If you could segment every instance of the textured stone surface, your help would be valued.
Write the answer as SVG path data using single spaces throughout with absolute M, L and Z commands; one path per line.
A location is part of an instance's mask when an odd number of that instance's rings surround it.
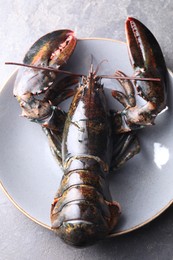
M 173 2 L 170 0 L 148 0 L 144 1 L 128 0 L 82 0 L 58 0 L 37 0 L 33 1 L 13 0 L 0 0 L 0 15 L 1 19 L 0 32 L 0 48 L 1 52 L 0 67 L 0 80 L 1 86 L 15 68 L 3 66 L 5 61 L 21 61 L 25 53 L 32 43 L 39 37 L 48 32 L 62 28 L 70 28 L 76 31 L 78 38 L 87 37 L 97 37 L 114 38 L 125 41 L 124 26 L 124 21 L 127 16 L 133 16 L 144 22 L 151 30 L 158 40 L 162 48 L 168 67 L 173 70 L 173 50 L 172 46 L 173 36 L 172 23 L 173 25 Z M 75 249 L 63 244 L 54 234 L 34 223 L 17 210 L 0 190 L 0 259 L 6 260 L 45 259 L 73 260 L 86 259 L 116 259 L 121 260 L 130 259 L 135 260 L 139 259 L 144 260 L 173 260 L 173 208 L 168 209 L 162 216 L 144 228 L 127 235 L 103 241 L 89 248 L 81 249 Z

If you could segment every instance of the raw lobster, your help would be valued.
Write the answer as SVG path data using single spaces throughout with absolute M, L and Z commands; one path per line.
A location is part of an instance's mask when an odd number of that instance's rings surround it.
M 166 88 L 167 70 L 162 52 L 156 40 L 150 31 L 139 21 L 131 17 L 126 20 L 126 29 L 127 43 L 130 59 L 135 72 L 135 88 L 127 76 L 118 70 L 113 76 L 97 75 L 98 69 L 94 70 L 92 64 L 88 75 L 72 75 L 66 72 L 69 76 L 59 81 L 56 76 L 61 72 L 60 65 L 67 61 L 75 48 L 76 40 L 72 31 L 68 30 L 61 30 L 45 35 L 33 45 L 24 58 L 24 66 L 31 66 L 19 69 L 14 89 L 14 94 L 19 102 L 22 109 L 22 115 L 33 121 L 40 123 L 47 134 L 53 152 L 62 168 L 64 174 L 59 188 L 51 208 L 51 217 L 52 229 L 66 242 L 75 246 L 82 246 L 90 244 L 109 235 L 114 230 L 121 212 L 120 205 L 112 201 L 106 178 L 107 174 L 123 164 L 140 150 L 136 134 L 136 129 L 152 124 L 158 113 L 166 107 Z M 116 78 L 122 86 L 122 92 L 113 89 L 112 94 L 124 107 L 124 111 L 109 111 L 107 104 L 101 78 Z M 61 110 L 58 105 L 70 96 L 74 96 L 68 113 Z M 137 107 L 135 97 L 135 91 L 146 101 L 145 105 Z M 75 89 L 70 88 L 74 84 L 79 84 Z M 43 99 L 40 93 L 45 93 Z

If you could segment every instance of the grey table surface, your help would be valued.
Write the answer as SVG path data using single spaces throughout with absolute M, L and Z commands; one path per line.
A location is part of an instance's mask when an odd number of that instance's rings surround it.
M 77 0 L 61 0 L 57 1 L 53 0 L 37 0 L 33 1 L 25 0 L 0 0 L 0 16 L 1 20 L 0 29 L 0 48 L 1 52 L 0 65 L 0 80 L 1 86 L 10 75 L 14 68 L 5 66 L 4 61 L 22 61 L 24 55 L 33 42 L 46 33 L 61 28 L 69 28 L 75 30 L 78 38 L 87 37 L 100 37 L 116 39 L 125 41 L 124 26 L 124 22 L 127 16 L 133 16 L 145 23 L 155 35 L 159 42 L 163 51 L 167 65 L 173 71 L 173 49 L 172 45 L 173 37 L 173 2 L 170 0 L 145 0 L 147 1 L 125 0 L 118 1 L 116 0 L 85 0 L 81 1 Z M 173 208 L 171 207 L 165 212 L 160 217 L 144 227 L 131 233 L 102 241 L 95 245 L 87 248 L 79 249 L 73 248 L 65 244 L 57 237 L 53 233 L 33 222 L 20 212 L 15 207 L 8 199 L 4 193 L 0 189 L 0 259 L 4 260 L 27 259 L 48 259 L 52 260 L 57 259 L 61 260 L 72 259 L 124 259 L 169 260 L 173 259 Z

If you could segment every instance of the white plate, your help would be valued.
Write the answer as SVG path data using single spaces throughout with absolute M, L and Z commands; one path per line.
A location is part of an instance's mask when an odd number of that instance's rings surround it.
M 7 195 L 20 210 L 34 221 L 50 229 L 50 206 L 61 179 L 62 173 L 55 161 L 50 151 L 47 140 L 39 125 L 30 122 L 26 119 L 19 116 L 21 112 L 18 104 L 12 93 L 13 86 L 16 75 L 16 71 L 9 79 L 3 88 L 0 95 L 0 142 L 1 146 L 0 155 L 0 178 L 2 186 Z M 173 77 L 169 72 L 168 109 L 158 116 L 155 126 L 149 127 L 139 131 L 139 137 L 141 145 L 141 152 L 127 163 L 113 175 L 109 177 L 110 181 L 110 187 L 113 199 L 118 201 L 122 207 L 122 215 L 115 231 L 114 235 L 125 233 L 138 228 L 149 222 L 164 211 L 173 202 L 173 176 L 172 172 L 173 164 L 173 140 L 172 136 L 173 122 L 173 113 L 172 109 L 173 99 Z M 65 68 L 77 73 L 87 73 L 91 62 L 91 54 L 93 55 L 95 65 L 104 59 L 109 60 L 101 65 L 99 74 L 111 74 L 116 70 L 123 70 L 127 75 L 132 75 L 132 71 L 127 54 L 126 44 L 117 41 L 102 39 L 85 39 L 79 40 L 75 51 L 68 64 Z M 105 88 L 114 88 L 119 85 L 113 80 L 104 80 L 105 84 Z M 106 91 L 111 108 L 117 108 L 117 102 L 111 98 L 109 91 Z

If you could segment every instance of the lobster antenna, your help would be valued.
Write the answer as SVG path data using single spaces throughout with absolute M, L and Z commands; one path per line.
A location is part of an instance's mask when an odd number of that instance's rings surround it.
M 94 67 L 93 63 L 94 57 L 91 53 L 91 60 L 90 69 L 90 73 L 94 73 L 94 75 L 98 75 L 97 74 L 103 62 L 108 62 L 108 60 L 107 59 L 103 59 L 97 66 L 95 72 L 93 68 Z
M 94 73 L 93 68 L 93 62 L 94 58 L 92 54 L 91 53 L 91 58 L 90 69 L 90 73 L 93 74 Z
M 16 65 L 31 68 L 41 70 L 50 71 L 59 73 L 63 73 L 67 75 L 75 76 L 80 77 L 84 76 L 86 75 L 72 73 L 72 72 L 61 70 L 54 68 L 47 66 L 49 67 L 37 66 L 27 64 L 12 62 L 5 62 L 6 65 Z M 155 81 L 159 82 L 162 80 L 159 78 L 146 78 L 130 77 L 126 76 L 124 77 L 112 75 L 101 75 L 96 77 L 97 78 L 117 79 L 131 80 L 148 81 Z M 92 70 L 92 67 L 91 68 Z
M 101 66 L 104 62 L 108 62 L 108 60 L 107 59 L 103 59 L 97 66 L 95 72 L 96 76 Z
M 128 77 L 130 76 L 125 76 L 121 77 L 123 76 L 108 75 L 101 75 L 97 76 L 98 78 L 113 79 L 131 80 L 146 81 L 151 81 L 160 82 L 161 80 L 161 78 L 144 78 L 140 77 L 142 78 L 132 76 Z
M 63 74 L 69 75 L 81 77 L 85 75 L 73 73 L 68 71 L 62 70 L 56 68 L 50 67 L 38 66 L 26 64 L 14 62 L 5 62 L 5 65 L 14 65 L 26 67 L 40 70 L 49 71 L 60 73 L 65 73 Z

